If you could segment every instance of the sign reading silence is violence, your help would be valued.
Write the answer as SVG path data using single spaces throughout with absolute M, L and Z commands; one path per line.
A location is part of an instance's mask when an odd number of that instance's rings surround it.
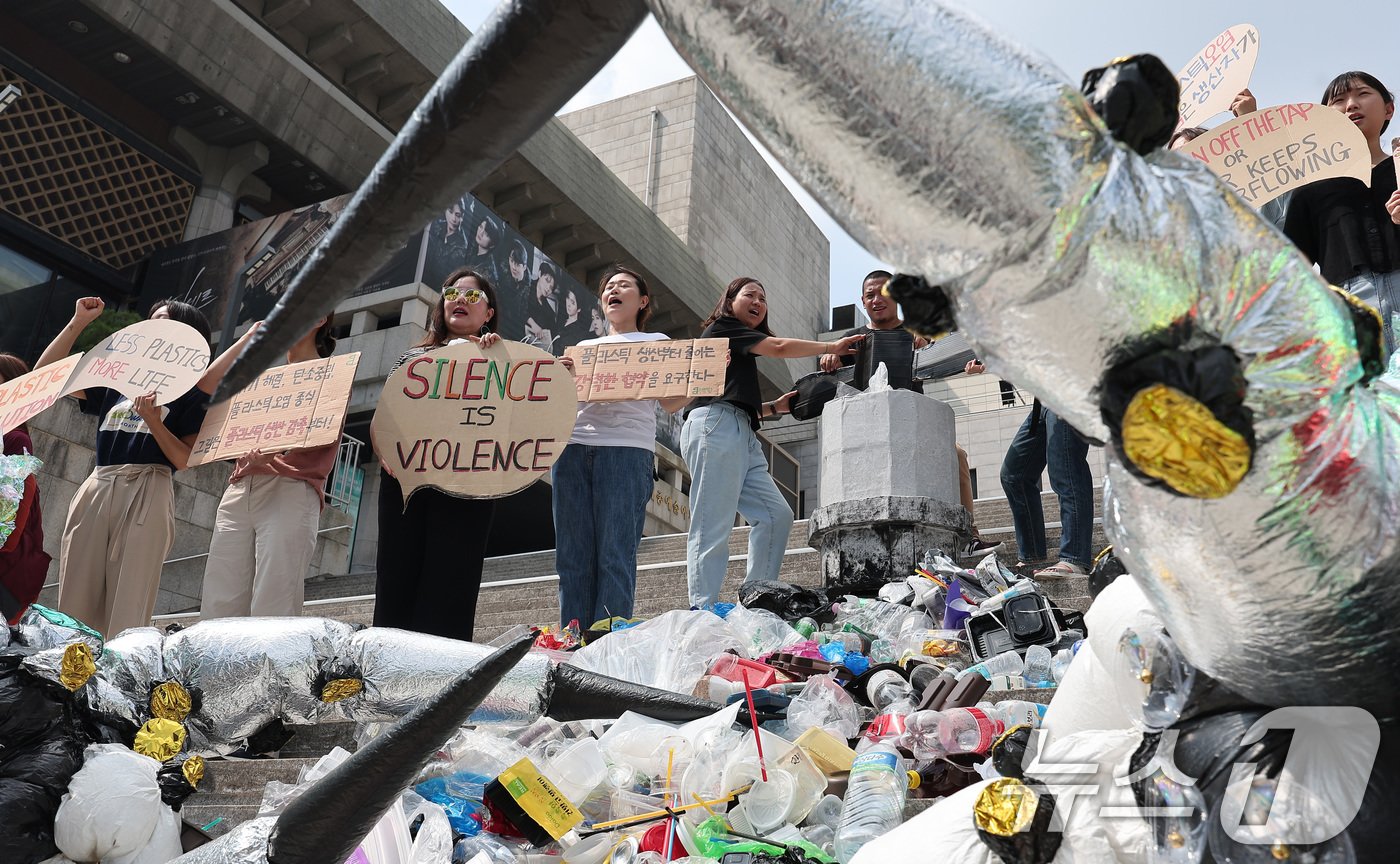
M 387 380 L 370 428 L 377 454 L 404 489 L 405 504 L 414 491 L 427 485 L 459 497 L 499 497 L 519 491 L 547 473 L 571 437 L 577 409 L 574 379 L 558 358 L 524 343 L 502 341 L 485 350 L 469 341 L 437 349 L 404 362 Z
M 133 399 L 151 392 L 157 393 L 156 405 L 164 405 L 182 396 L 197 384 L 210 362 L 209 346 L 195 328 L 169 319 L 153 319 L 135 323 L 111 334 L 83 355 L 73 355 L 0 385 L 0 432 L 9 431 L 51 406 L 63 395 L 91 388 L 103 387 L 115 390 Z

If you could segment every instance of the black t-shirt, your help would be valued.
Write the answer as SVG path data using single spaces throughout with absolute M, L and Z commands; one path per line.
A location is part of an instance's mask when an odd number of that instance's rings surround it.
M 1385 273 L 1400 269 L 1400 227 L 1393 223 L 1384 205 L 1397 188 L 1393 156 L 1373 167 L 1371 188 L 1354 178 L 1335 178 L 1320 181 L 1298 188 L 1289 201 L 1284 224 L 1284 233 L 1310 260 L 1319 265 L 1323 277 L 1333 284 L 1340 285 L 1363 271 Z
M 741 408 L 749 414 L 752 428 L 756 430 L 759 426 L 758 414 L 762 401 L 757 368 L 757 355 L 751 353 L 751 348 L 770 336 L 746 326 L 732 316 L 723 316 L 704 329 L 699 338 L 725 338 L 729 339 L 730 359 L 727 369 L 723 394 L 717 398 L 698 398 L 691 403 L 690 410 L 716 402 L 726 402 Z
M 100 417 L 96 445 L 96 465 L 101 466 L 131 464 L 159 464 L 174 468 L 160 447 L 145 421 L 136 413 L 132 400 L 116 390 L 88 387 L 80 404 L 82 412 Z M 161 407 L 163 425 L 179 439 L 197 433 L 204 420 L 208 396 L 196 387 L 167 405 Z

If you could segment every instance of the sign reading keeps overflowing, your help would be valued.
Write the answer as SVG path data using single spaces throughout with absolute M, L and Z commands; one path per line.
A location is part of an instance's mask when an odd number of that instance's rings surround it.
M 339 440 L 356 368 L 360 356 L 358 352 L 271 368 L 231 399 L 209 408 L 188 461 L 191 466 L 242 456 L 256 449 L 268 452 L 325 445 Z
M 1215 128 L 1190 142 L 1184 152 L 1204 163 L 1255 208 L 1289 190 L 1321 179 L 1353 176 L 1369 186 L 1371 177 L 1369 151 L 1363 132 L 1341 112 L 1315 104 L 1297 103 L 1262 109 Z
M 460 497 L 497 497 L 511 494 L 535 482 L 549 470 L 569 440 L 577 411 L 574 380 L 558 358 L 523 343 L 501 342 L 485 350 L 470 342 L 441 348 L 404 362 L 387 380 L 370 428 L 379 456 L 404 489 L 405 502 L 418 487 L 430 486 Z

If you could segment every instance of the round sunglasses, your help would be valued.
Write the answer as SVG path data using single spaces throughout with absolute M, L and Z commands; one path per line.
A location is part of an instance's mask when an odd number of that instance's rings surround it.
M 462 290 L 454 286 L 446 287 L 442 292 L 442 296 L 445 302 L 452 302 L 458 299 L 459 296 L 469 304 L 475 304 L 481 301 L 485 296 L 485 292 L 477 288 Z

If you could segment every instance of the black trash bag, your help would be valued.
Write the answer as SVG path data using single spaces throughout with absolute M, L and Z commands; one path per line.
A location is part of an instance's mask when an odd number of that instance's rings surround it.
M 1006 731 L 993 744 L 990 750 L 990 756 L 997 771 L 1002 776 L 1025 780 L 1024 769 L 1026 755 L 1031 743 L 1033 735 L 1032 727 L 1028 725 L 1017 725 Z
M 775 580 L 757 580 L 744 583 L 738 593 L 738 602 L 746 608 L 767 610 L 790 622 L 808 616 L 821 624 L 835 619 L 827 590 L 819 588 L 806 588 Z
M 886 569 L 869 560 L 848 565 L 823 586 L 828 596 L 839 597 L 848 594 L 860 597 L 874 597 L 882 586 L 893 579 Z
M 1139 154 L 1144 155 L 1167 144 L 1178 121 L 1180 88 L 1175 75 L 1158 58 L 1148 53 L 1117 60 L 1103 67 L 1090 70 L 1083 78 L 1081 88 L 1090 105 L 1117 139 Z
M 38 786 L 19 779 L 0 779 L 0 846 L 0 860 L 9 864 L 37 864 L 59 853 L 54 840 L 54 822 L 60 799 Z
M 1088 578 L 1088 590 L 1091 598 L 1095 598 L 1109 585 L 1120 576 L 1127 572 L 1126 566 L 1113 552 L 1113 546 L 1108 546 L 1103 549 L 1095 559 Z
M 160 789 L 162 802 L 178 813 L 184 801 L 198 790 L 210 788 L 211 784 L 205 774 L 203 757 L 187 754 L 181 754 L 169 763 L 162 766 L 157 775 L 157 783 Z
M 65 706 L 56 698 L 56 693 L 16 666 L 6 669 L 0 667 L 0 749 L 25 743 L 43 735 L 65 715 Z
M 56 800 L 66 792 L 73 775 L 83 764 L 84 744 L 75 735 L 56 725 L 46 737 L 19 747 L 7 747 L 0 751 L 0 779 L 22 780 L 50 793 Z

